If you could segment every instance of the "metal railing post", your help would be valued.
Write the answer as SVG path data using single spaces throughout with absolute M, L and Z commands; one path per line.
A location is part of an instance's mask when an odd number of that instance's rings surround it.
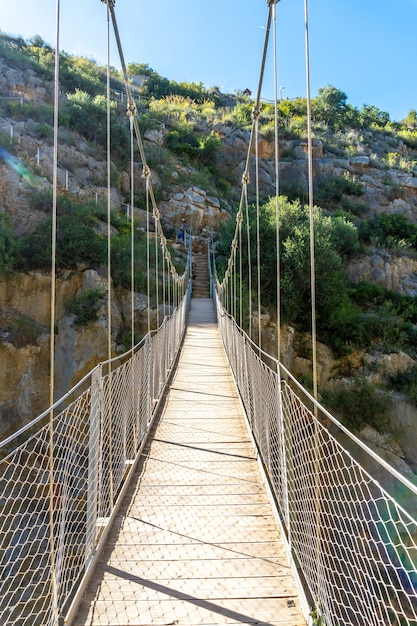
M 102 366 L 100 365 L 92 372 L 91 391 L 90 417 L 89 438 L 88 482 L 87 489 L 86 522 L 86 553 L 85 564 L 87 568 L 94 552 L 96 540 L 97 508 L 99 467 L 98 457 L 100 442 L 100 427 L 102 407 Z

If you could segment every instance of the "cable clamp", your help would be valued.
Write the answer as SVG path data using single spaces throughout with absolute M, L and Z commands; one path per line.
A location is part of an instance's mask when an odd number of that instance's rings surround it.
M 126 115 L 130 117 L 136 117 L 137 113 L 137 110 L 136 105 L 133 99 L 129 99 L 127 107 L 127 110 Z
M 243 173 L 242 178 L 242 184 L 244 185 L 248 185 L 250 181 L 250 176 L 248 171 L 247 170 Z
M 260 108 L 254 105 L 253 109 L 251 114 L 253 122 L 254 121 L 258 121 L 260 114 Z
M 149 166 L 147 164 L 143 166 L 142 178 L 148 179 L 149 177 L 150 179 L 150 174 L 151 174 Z

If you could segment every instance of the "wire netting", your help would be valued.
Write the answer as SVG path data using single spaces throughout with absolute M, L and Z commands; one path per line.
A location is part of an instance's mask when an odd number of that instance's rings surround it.
M 264 362 L 262 352 L 236 324 L 218 303 L 218 316 L 223 342 L 276 503 L 290 552 L 311 605 L 314 623 L 327 626 L 412 625 L 417 624 L 417 488 L 380 459 L 352 435 L 304 391 L 283 367 L 277 364 L 275 371 Z
M 149 429 L 155 410 L 180 345 L 185 328 L 186 311 L 190 293 L 181 305 L 156 333 L 148 334 L 136 352 L 120 364 L 102 364 L 93 370 L 73 400 L 54 405 L 53 416 L 50 410 L 36 420 L 32 427 L 0 444 L 0 623 L 9 626 L 56 626 L 65 615 L 96 550 L 103 533 L 115 508 L 118 497 Z

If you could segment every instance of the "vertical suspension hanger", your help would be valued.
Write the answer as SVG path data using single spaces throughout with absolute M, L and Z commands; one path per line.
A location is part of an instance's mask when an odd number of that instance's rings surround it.
M 239 260 L 239 325 L 242 329 L 243 321 L 243 287 L 242 264 L 242 211 L 240 207 L 237 218 L 238 220 L 238 238 Z
M 309 42 L 308 0 L 304 0 L 305 16 L 305 38 L 306 60 L 306 80 L 307 102 L 308 149 L 308 179 L 309 201 L 310 244 L 311 291 L 311 319 L 312 341 L 313 375 L 313 395 L 316 401 L 318 398 L 317 361 L 316 311 L 316 291 L 315 268 L 315 243 L 314 220 L 313 187 L 313 171 L 312 148 L 311 100 L 310 75 Z M 317 411 L 316 404 L 315 411 Z
M 246 223 L 247 243 L 248 265 L 248 313 L 249 317 L 248 332 L 250 338 L 252 338 L 252 278 L 251 255 L 251 243 L 250 232 L 249 211 L 247 189 L 247 180 L 244 180 L 244 189 L 245 211 Z
M 149 182 L 150 172 L 148 167 L 144 165 L 144 170 L 143 177 L 145 178 L 146 188 L 146 228 L 147 236 L 146 243 L 147 275 L 147 332 L 149 333 L 151 329 L 151 315 L 150 308 L 151 304 L 150 283 L 150 215 L 149 208 L 150 210 L 149 201 Z
M 48 453 L 49 463 L 48 471 L 49 475 L 48 495 L 49 505 L 49 548 L 51 564 L 51 584 L 54 619 L 56 624 L 59 620 L 58 587 L 56 564 L 57 557 L 56 553 L 54 516 L 55 510 L 54 499 L 54 412 L 52 408 L 54 403 L 55 377 L 55 340 L 56 276 L 56 235 L 57 213 L 57 187 L 58 157 L 58 124 L 59 102 L 59 62 L 60 0 L 56 0 L 56 37 L 54 83 L 54 139 L 53 162 L 53 194 L 52 217 L 51 266 L 51 288 L 50 353 L 50 378 L 49 403 L 51 408 L 49 414 L 49 449 Z
M 155 224 L 155 283 L 156 305 L 156 326 L 158 329 L 160 324 L 159 313 L 159 245 L 158 241 L 159 235 L 159 216 L 154 216 Z
M 280 280 L 281 273 L 280 268 L 280 235 L 279 212 L 279 193 L 280 189 L 279 184 L 279 127 L 278 104 L 278 76 L 277 47 L 277 29 L 276 2 L 273 5 L 273 15 L 274 53 L 274 110 L 275 142 L 275 186 L 276 190 L 275 201 L 276 241 L 276 288 L 277 292 L 276 303 L 277 350 L 276 358 L 279 363 L 281 356 L 281 309 Z
M 106 70 L 107 78 L 107 242 L 108 252 L 107 275 L 107 287 L 108 291 L 107 304 L 108 332 L 108 348 L 109 372 L 111 368 L 112 346 L 111 334 L 112 330 L 112 309 L 111 304 L 112 300 L 111 277 L 111 122 L 110 79 L 110 5 L 114 5 L 114 0 L 106 0 L 107 30 L 107 66 Z
M 257 260 L 257 295 L 258 333 L 258 345 L 260 349 L 262 347 L 261 334 L 261 262 L 260 249 L 261 245 L 260 238 L 260 208 L 259 185 L 259 121 L 260 109 L 258 105 L 258 108 L 254 108 L 253 115 L 255 127 L 255 177 L 256 199 L 256 238 Z
M 133 120 L 136 113 L 136 107 L 133 100 L 128 100 L 128 111 L 130 126 L 130 157 L 131 175 L 130 173 L 131 183 L 130 193 L 131 197 L 131 233 L 130 231 L 131 239 L 131 347 L 132 353 L 135 345 L 135 313 L 134 309 L 135 299 L 135 253 L 134 230 L 134 127 Z

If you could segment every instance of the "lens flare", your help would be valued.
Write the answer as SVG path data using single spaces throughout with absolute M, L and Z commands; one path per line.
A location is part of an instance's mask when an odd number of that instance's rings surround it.
M 2 147 L 0 145 L 0 159 L 2 159 L 28 183 L 32 186 L 35 186 L 36 183 L 35 178 L 31 172 L 17 158 Z

